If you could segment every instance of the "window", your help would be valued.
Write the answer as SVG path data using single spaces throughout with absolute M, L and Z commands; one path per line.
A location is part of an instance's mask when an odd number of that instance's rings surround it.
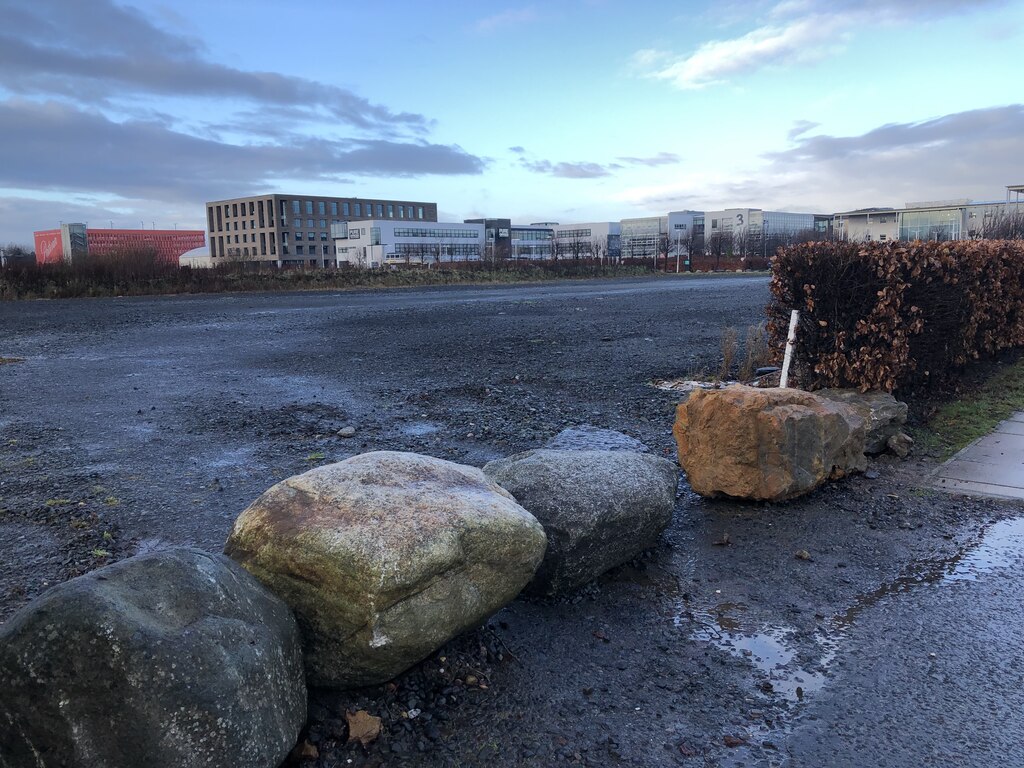
M 355 203 L 354 206 L 354 215 L 357 216 L 361 216 L 361 204 L 359 203 Z
M 289 236 L 289 232 L 285 231 L 281 234 L 282 244 L 287 244 Z
M 420 205 L 417 209 L 417 217 L 420 221 L 424 219 L 424 208 Z
M 254 215 L 255 211 L 255 205 L 254 201 L 250 201 L 249 204 L 249 214 L 250 216 Z
M 236 217 L 238 216 L 238 205 L 239 204 L 236 203 L 232 204 L 232 215 Z
M 295 234 L 295 240 L 298 241 L 303 239 L 303 232 L 301 231 L 296 231 Z M 286 235 L 287 237 L 287 233 L 283 233 Z
M 394 218 L 394 208 L 393 204 L 388 204 L 387 207 L 387 214 L 388 218 Z
M 399 204 L 398 209 L 399 219 L 404 218 L 404 207 L 400 205 Z
M 287 205 L 288 201 L 283 199 L 282 198 L 280 208 L 280 213 L 283 218 L 287 213 Z
M 323 201 L 318 201 L 317 206 L 319 215 L 325 215 L 326 211 L 326 203 Z
M 323 229 L 327 227 L 327 221 L 324 219 L 320 219 L 319 222 L 319 227 Z
M 412 219 L 413 217 L 413 207 L 408 205 L 406 209 L 407 213 L 407 218 Z
M 320 240 L 323 241 L 327 241 L 328 239 L 328 234 L 325 232 L 321 232 L 320 235 Z
M 332 216 L 338 216 L 338 204 L 335 200 L 335 202 L 331 202 L 330 207 Z
M 350 207 L 349 203 L 345 202 L 347 203 L 343 203 L 343 215 L 345 216 L 349 216 L 350 214 Z
M 295 251 L 296 255 L 303 255 L 304 253 L 304 246 L 300 245 L 296 245 L 295 247 Z
M 242 237 L 242 242 L 244 243 L 248 242 L 248 238 L 247 234 L 243 234 Z
M 306 224 L 307 228 L 312 228 L 315 226 L 314 221 L 311 217 L 310 219 L 307 219 Z
M 247 222 L 243 220 L 241 223 L 242 223 L 242 228 L 244 231 L 247 227 Z
M 236 221 L 234 222 L 233 223 L 233 229 L 234 231 L 238 231 L 238 222 Z
M 316 239 L 316 233 L 310 230 L 307 234 L 307 239 L 311 241 Z
M 379 219 L 383 217 L 383 204 L 377 203 L 376 206 L 376 215 Z
M 292 214 L 301 214 L 301 202 L 298 200 L 292 200 Z
M 313 212 L 313 201 L 307 200 L 305 203 L 305 210 L 307 215 L 311 215 Z

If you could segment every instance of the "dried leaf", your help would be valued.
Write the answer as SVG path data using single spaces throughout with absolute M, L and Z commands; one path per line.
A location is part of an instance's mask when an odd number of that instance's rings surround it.
M 346 718 L 349 730 L 348 743 L 357 741 L 365 748 L 379 737 L 381 732 L 381 718 L 371 715 L 363 709 L 355 712 L 346 711 Z

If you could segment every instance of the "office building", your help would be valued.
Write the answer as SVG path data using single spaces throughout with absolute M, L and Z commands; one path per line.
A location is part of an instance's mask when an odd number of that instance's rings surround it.
M 484 253 L 485 227 L 480 223 L 446 223 L 371 219 L 367 220 L 334 223 L 331 227 L 333 262 L 338 266 L 377 268 L 387 265 L 412 264 L 429 266 L 457 261 L 479 261 Z
M 206 206 L 211 255 L 215 264 L 230 261 L 275 264 L 279 266 L 323 266 L 336 263 L 331 235 L 331 226 L 340 222 L 374 220 L 404 222 L 437 222 L 437 203 L 409 201 L 303 195 L 269 194 L 209 202 Z
M 81 223 L 64 224 L 58 229 L 33 232 L 37 263 L 75 262 L 89 257 L 141 253 L 153 253 L 158 261 L 177 265 L 179 257 L 185 252 L 205 246 L 205 233 L 201 230 L 112 229 L 90 228 Z
M 617 260 L 621 254 L 621 224 L 617 222 L 588 222 L 562 225 L 549 223 L 553 230 L 552 248 L 553 254 L 560 258 L 588 258 Z

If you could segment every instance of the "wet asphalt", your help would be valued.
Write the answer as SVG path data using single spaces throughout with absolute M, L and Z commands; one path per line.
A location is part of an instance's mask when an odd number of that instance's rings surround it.
M 651 380 L 717 371 L 722 328 L 761 322 L 768 293 L 764 277 L 687 277 L 377 292 L 209 296 L 10 303 L 0 305 L 0 358 L 22 360 L 0 364 L 0 621 L 51 584 L 134 552 L 185 542 L 218 551 L 235 516 L 266 487 L 291 474 L 368 449 L 413 450 L 475 465 L 540 445 L 566 426 L 587 424 L 621 430 L 670 457 L 674 394 L 650 387 Z M 324 708 L 366 708 L 384 715 L 388 731 L 370 750 L 333 743 L 329 727 L 319 730 L 321 765 L 467 765 L 1024 766 L 1023 530 L 1020 503 L 949 496 L 925 487 L 931 460 L 878 458 L 870 463 L 877 476 L 846 479 L 785 506 L 702 500 L 682 485 L 674 520 L 660 547 L 563 601 L 517 600 L 462 645 L 497 641 L 508 653 L 487 657 L 487 687 L 441 696 L 432 658 L 387 689 L 372 689 L 324 699 Z M 412 701 L 426 713 L 413 724 L 400 713 Z

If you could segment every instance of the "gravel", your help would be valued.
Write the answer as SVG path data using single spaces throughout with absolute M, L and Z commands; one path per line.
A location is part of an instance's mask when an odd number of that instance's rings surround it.
M 181 543 L 218 551 L 235 516 L 260 493 L 282 477 L 368 450 L 411 450 L 474 465 L 543 445 L 567 426 L 618 430 L 667 458 L 675 454 L 670 432 L 678 394 L 656 390 L 648 382 L 717 370 L 721 328 L 759 323 L 768 294 L 766 279 L 734 277 L 575 282 L 515 287 L 336 293 L 85 300 L 0 304 L 0 356 L 26 359 L 0 368 L 0 620 L 55 582 L 140 551 Z M 1019 505 L 950 497 L 921 487 L 933 460 L 913 456 L 904 462 L 884 455 L 869 462 L 870 474 L 841 481 L 786 505 L 703 500 L 681 483 L 672 524 L 657 547 L 562 600 L 521 598 L 389 684 L 351 692 L 312 691 L 310 723 L 292 762 L 312 766 L 780 765 L 791 733 L 835 683 L 832 667 L 878 604 L 940 579 L 943 566 L 975 544 L 985 524 L 1020 512 Z M 367 747 L 347 742 L 346 713 L 360 710 L 383 718 L 382 736 Z

